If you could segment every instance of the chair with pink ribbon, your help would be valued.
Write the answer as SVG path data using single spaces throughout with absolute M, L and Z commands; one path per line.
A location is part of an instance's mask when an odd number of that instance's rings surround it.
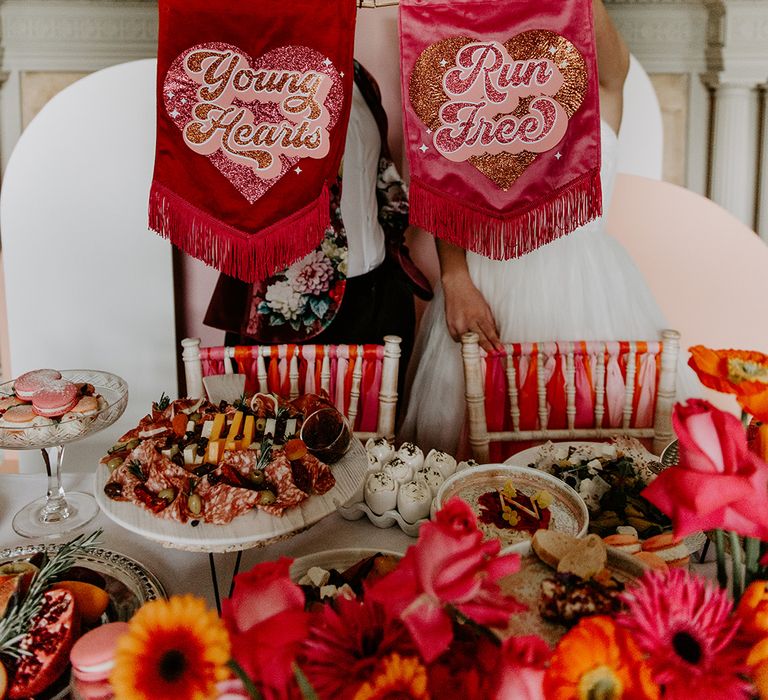
M 479 462 L 500 461 L 516 450 L 509 444 L 526 441 L 604 439 L 620 435 L 652 441 L 652 450 L 657 455 L 673 438 L 671 412 L 675 397 L 679 335 L 675 330 L 664 330 L 659 341 L 639 341 L 506 343 L 503 350 L 487 353 L 480 348 L 477 333 L 466 333 L 462 338 L 462 345 L 469 442 L 474 456 Z
M 182 342 L 187 395 L 192 398 L 205 397 L 204 378 L 239 374 L 244 377 L 244 391 L 249 394 L 258 392 L 276 394 L 286 399 L 292 399 L 303 394 L 324 391 L 352 424 L 355 435 L 363 439 L 374 436 L 393 438 L 398 395 L 397 386 L 401 339 L 396 336 L 385 336 L 383 345 L 298 345 L 294 344 L 226 347 L 200 347 L 200 338 L 185 338 Z

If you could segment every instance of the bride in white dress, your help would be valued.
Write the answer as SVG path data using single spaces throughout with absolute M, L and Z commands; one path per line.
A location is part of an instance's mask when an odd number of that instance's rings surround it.
M 499 262 L 437 241 L 442 280 L 421 324 L 414 351 L 407 411 L 401 430 L 401 438 L 411 440 L 425 450 L 436 448 L 455 454 L 464 422 L 464 386 L 459 341 L 463 332 L 477 332 L 486 351 L 507 342 L 533 342 L 547 340 L 656 340 L 667 324 L 642 275 L 620 243 L 605 231 L 603 219 L 598 219 L 522 257 Z M 617 131 L 621 121 L 623 84 L 628 70 L 628 50 L 606 13 L 602 0 L 594 0 L 601 106 L 602 180 L 604 211 L 610 201 L 615 177 L 618 144 Z

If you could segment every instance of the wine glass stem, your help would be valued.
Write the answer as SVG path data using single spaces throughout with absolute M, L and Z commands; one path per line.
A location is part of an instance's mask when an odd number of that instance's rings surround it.
M 48 523 L 60 522 L 70 516 L 70 511 L 65 496 L 61 481 L 61 468 L 64 450 L 64 446 L 58 446 L 41 449 L 46 467 L 48 482 L 46 501 L 40 516 L 42 521 Z

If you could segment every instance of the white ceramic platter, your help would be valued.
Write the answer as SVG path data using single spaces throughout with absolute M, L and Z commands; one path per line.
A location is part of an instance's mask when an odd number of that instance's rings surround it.
M 578 537 L 583 536 L 587 531 L 589 520 L 588 512 L 585 504 L 576 491 L 559 479 L 539 470 L 502 464 L 492 464 L 468 468 L 449 477 L 440 488 L 433 502 L 433 512 L 439 510 L 445 502 L 454 496 L 458 496 L 468 503 L 477 516 L 481 513 L 477 500 L 483 493 L 502 488 L 509 482 L 518 490 L 529 497 L 540 491 L 547 491 L 552 495 L 553 501 L 550 507 L 551 517 L 549 528 Z M 530 540 L 530 535 L 523 531 L 500 529 L 495 526 L 479 523 L 487 536 L 499 538 L 504 546 Z
M 540 456 L 543 445 L 539 445 L 521 451 L 507 458 L 504 463 L 515 466 L 533 467 Z M 607 443 L 584 441 L 570 441 L 568 442 L 557 442 L 553 444 L 559 448 L 581 448 L 592 451 L 600 449 L 611 445 Z
M 567 450 L 573 448 L 584 453 L 585 459 L 601 455 L 603 450 L 613 444 L 604 442 L 573 441 L 553 443 L 557 447 Z M 520 466 L 534 466 L 541 456 L 542 450 L 545 446 L 539 445 L 514 454 L 506 460 L 505 464 Z M 664 453 L 658 463 L 654 462 L 655 457 L 648 452 L 649 461 L 647 463 L 649 478 L 662 469 L 670 465 L 671 455 L 676 459 L 676 453 L 677 445 L 675 440 L 664 451 L 670 453 L 665 457 Z M 706 539 L 705 535 L 701 531 L 687 536 L 684 541 L 690 553 L 693 554 L 701 549 Z
M 168 547 L 189 551 L 214 552 L 228 552 L 263 546 L 279 540 L 286 539 L 306 529 L 333 512 L 357 493 L 367 471 L 368 461 L 363 445 L 356 439 L 343 459 L 330 467 L 337 483 L 325 495 L 312 495 L 297 507 L 287 510 L 282 517 L 272 516 L 261 510 L 253 510 L 236 518 L 226 525 L 200 524 L 196 526 L 158 517 L 133 503 L 111 500 L 104 493 L 104 487 L 109 477 L 109 471 L 105 465 L 98 465 L 94 488 L 97 502 L 107 516 L 126 529 Z

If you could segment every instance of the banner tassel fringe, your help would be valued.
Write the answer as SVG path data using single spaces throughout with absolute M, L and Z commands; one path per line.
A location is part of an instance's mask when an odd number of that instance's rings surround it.
M 600 172 L 597 167 L 549 196 L 547 200 L 536 204 L 508 218 L 499 217 L 477 209 L 465 202 L 448 197 L 412 177 L 410 185 L 410 223 L 431 232 L 435 236 L 465 249 L 495 260 L 502 260 L 520 257 L 563 236 L 602 215 L 602 202 Z
M 149 228 L 187 253 L 226 274 L 247 282 L 257 282 L 282 271 L 309 253 L 319 245 L 330 222 L 330 198 L 328 187 L 324 186 L 319 198 L 289 218 L 255 236 L 251 236 L 225 224 L 177 196 L 172 191 L 155 181 L 152 185 L 149 201 Z

